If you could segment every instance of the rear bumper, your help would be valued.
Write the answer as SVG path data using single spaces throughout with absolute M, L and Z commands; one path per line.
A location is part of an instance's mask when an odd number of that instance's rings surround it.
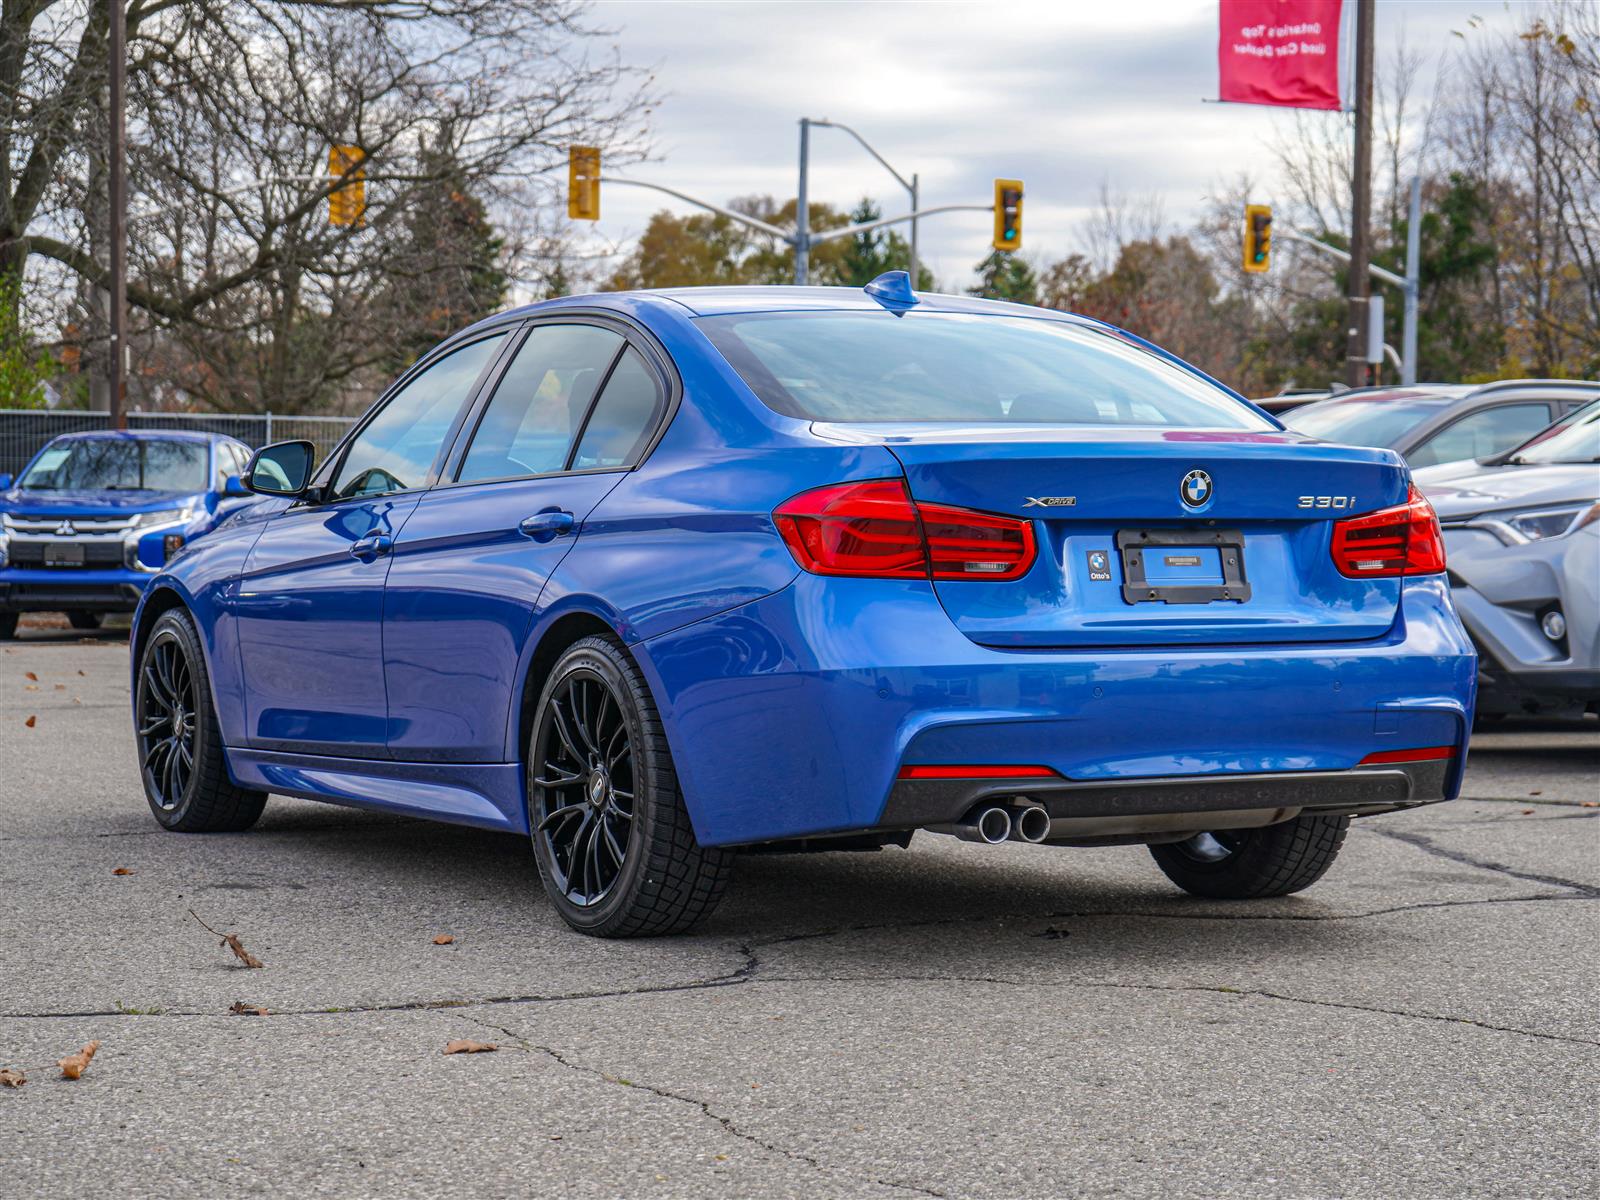
M 941 823 L 982 794 L 944 796 L 925 812 L 896 782 L 902 766 L 924 764 L 1035 764 L 1061 777 L 1047 805 L 1065 815 L 1081 804 L 1175 814 L 1202 802 L 1230 812 L 1241 786 L 1260 797 L 1253 809 L 1303 809 L 1308 788 L 1318 808 L 1392 808 L 1455 796 L 1472 713 L 1477 662 L 1440 577 L 1406 580 L 1398 619 L 1385 638 L 1353 643 L 1063 650 L 999 650 L 975 644 L 955 629 L 928 585 L 910 582 L 802 577 L 780 593 L 633 646 L 662 711 L 687 805 L 702 843 L 718 845 Z M 1372 752 L 1438 746 L 1456 747 L 1457 758 L 1424 772 L 1357 769 Z
M 124 569 L 96 570 L 54 569 L 50 570 L 0 569 L 0 609 L 18 612 L 55 611 L 133 612 L 153 575 Z
M 1331 815 L 1384 812 L 1444 801 L 1453 762 L 1429 761 L 1341 771 L 1195 776 L 1101 782 L 1017 780 L 899 780 L 892 790 L 880 821 L 885 830 L 953 824 L 983 803 L 1026 801 L 1043 805 L 1052 820 L 1052 839 L 1115 837 L 1220 827 L 1234 821 L 1244 824 L 1284 820 L 1303 812 Z

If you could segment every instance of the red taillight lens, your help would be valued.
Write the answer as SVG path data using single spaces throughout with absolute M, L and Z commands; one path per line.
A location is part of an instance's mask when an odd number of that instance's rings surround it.
M 822 487 L 791 498 L 776 509 L 773 516 L 782 536 L 802 567 L 814 573 L 828 575 L 926 578 L 926 557 L 919 519 L 902 482 L 891 479 Z
M 873 480 L 822 487 L 791 498 L 774 510 L 774 521 L 801 567 L 816 574 L 902 578 L 1007 580 L 1019 578 L 1031 567 L 1036 553 L 1032 522 L 940 505 L 914 505 L 901 480 Z
M 1343 575 L 1354 578 L 1431 574 L 1445 570 L 1445 553 L 1439 523 L 1430 503 L 1412 486 L 1405 504 L 1334 522 L 1331 551 L 1336 566 Z

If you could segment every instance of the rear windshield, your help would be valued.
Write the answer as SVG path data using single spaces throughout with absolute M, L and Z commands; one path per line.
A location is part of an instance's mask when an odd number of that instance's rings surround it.
M 1321 401 L 1283 414 L 1282 421 L 1295 431 L 1324 440 L 1361 446 L 1392 448 L 1417 426 L 1440 413 L 1448 401 L 1437 399 L 1400 399 L 1364 397 Z
M 1018 424 L 1126 425 L 1266 430 L 1276 428 L 1220 388 L 1118 336 L 1089 327 L 1054 320 L 926 312 L 906 314 L 826 311 L 746 314 L 700 319 L 700 327 L 760 399 L 777 412 L 801 419 L 834 422 L 998 422 Z
M 162 440 L 94 437 L 56 441 L 42 451 L 19 484 L 29 490 L 103 490 L 200 491 L 208 485 L 208 446 L 202 442 L 186 440 Z

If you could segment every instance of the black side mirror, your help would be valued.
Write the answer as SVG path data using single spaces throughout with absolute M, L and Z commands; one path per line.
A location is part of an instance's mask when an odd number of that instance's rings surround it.
M 310 441 L 287 441 L 266 447 L 256 452 L 250 461 L 243 479 L 244 486 L 252 492 L 263 495 L 296 497 L 304 494 L 310 479 L 314 462 L 315 447 Z

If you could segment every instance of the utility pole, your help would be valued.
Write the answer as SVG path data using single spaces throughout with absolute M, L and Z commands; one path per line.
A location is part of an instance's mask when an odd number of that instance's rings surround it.
M 109 91 L 108 221 L 109 227 L 109 323 L 110 331 L 108 365 L 110 425 L 114 429 L 125 428 L 125 380 L 128 358 L 126 292 L 127 256 L 126 223 L 126 142 L 125 17 L 122 0 L 106 0 L 109 19 L 108 41 Z
M 800 118 L 799 165 L 795 241 L 795 284 L 803 287 L 807 282 L 808 263 L 810 242 L 807 186 L 810 119 Z
M 1355 129 L 1352 192 L 1353 201 L 1348 296 L 1349 301 L 1346 366 L 1346 383 L 1352 387 L 1362 386 L 1367 381 L 1368 367 L 1365 343 L 1367 330 L 1367 301 L 1369 293 L 1371 181 L 1375 0 L 1356 0 L 1355 98 Z
M 1418 328 L 1420 279 L 1420 249 L 1421 189 L 1420 176 L 1413 176 L 1410 186 L 1407 237 L 1406 280 L 1403 292 L 1404 316 L 1403 329 L 1401 382 L 1408 385 L 1417 383 Z

